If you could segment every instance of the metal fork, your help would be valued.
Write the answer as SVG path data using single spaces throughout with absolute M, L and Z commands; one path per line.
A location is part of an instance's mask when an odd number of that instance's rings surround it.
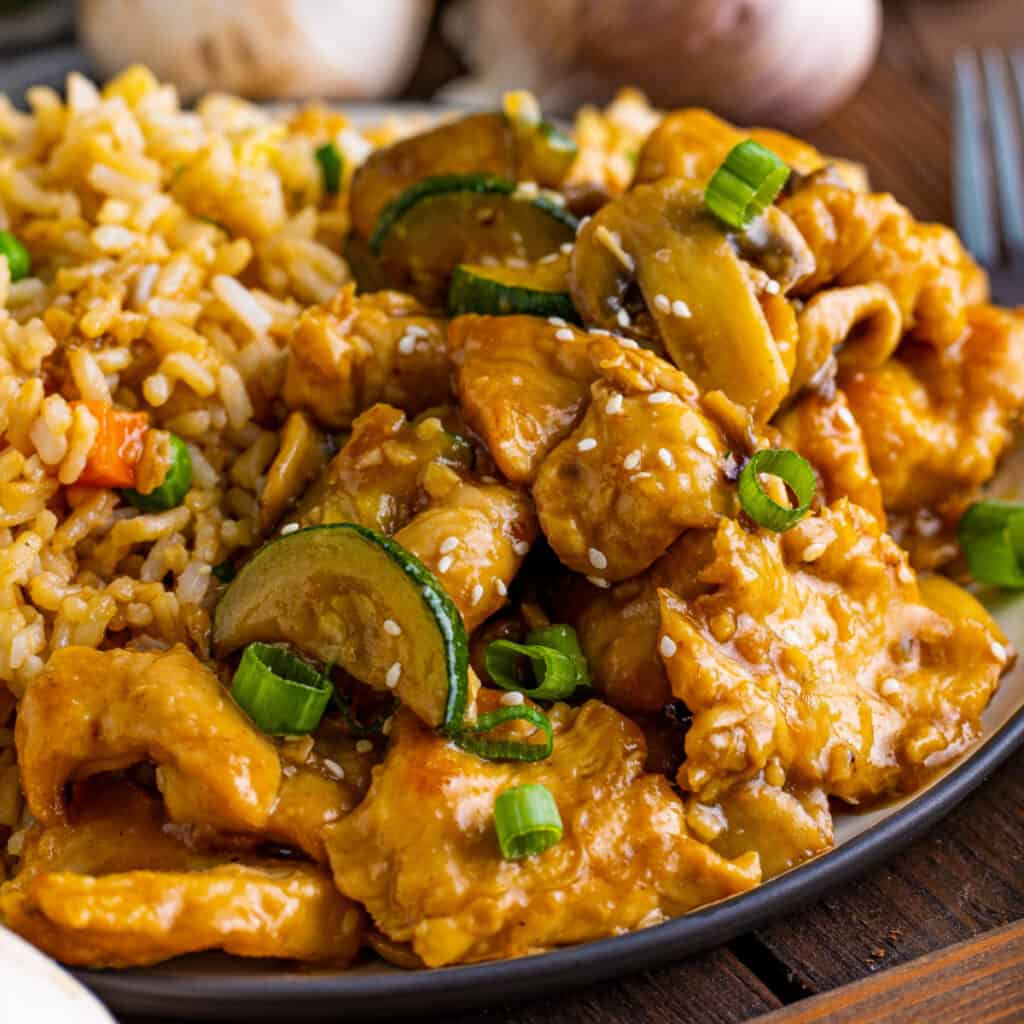
M 1008 53 L 988 48 L 980 53 L 964 51 L 956 55 L 954 73 L 955 214 L 958 232 L 970 252 L 988 270 L 995 299 L 1005 305 L 1024 304 L 1024 50 Z

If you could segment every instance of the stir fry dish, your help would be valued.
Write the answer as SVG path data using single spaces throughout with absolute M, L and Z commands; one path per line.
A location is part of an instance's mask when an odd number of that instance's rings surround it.
M 135 67 L 100 89 L 72 74 L 65 95 L 31 89 L 28 114 L 0 103 L 0 920 L 64 964 L 131 967 L 202 951 L 342 967 L 376 955 L 407 969 L 510 958 L 643 928 L 748 890 L 834 846 L 833 815 L 911 794 L 979 738 L 981 715 L 1016 653 L 966 584 L 1024 585 L 1024 510 L 982 497 L 1024 408 L 1024 315 L 989 304 L 986 277 L 948 228 L 920 222 L 892 196 L 871 191 L 866 170 L 776 131 L 736 129 L 703 110 L 656 111 L 628 90 L 606 110 L 582 109 L 570 133 L 545 120 L 528 93 L 509 94 L 502 110 L 434 121 L 399 119 L 360 130 L 326 107 L 278 113 L 218 95 L 183 110 L 173 89 Z

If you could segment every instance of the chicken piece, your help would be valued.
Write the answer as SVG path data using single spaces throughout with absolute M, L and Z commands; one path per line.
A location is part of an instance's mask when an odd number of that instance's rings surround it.
M 325 439 L 303 412 L 293 412 L 287 418 L 281 432 L 279 449 L 267 473 L 266 481 L 259 498 L 260 525 L 265 530 L 273 526 L 300 495 L 308 483 L 322 471 L 328 456 Z
M 469 315 L 452 320 L 448 332 L 448 348 L 454 367 L 459 400 L 468 424 L 482 437 L 499 469 L 509 481 L 519 484 L 532 484 L 543 458 L 577 425 L 590 399 L 590 384 L 598 377 L 588 353 L 589 335 L 574 328 L 527 316 L 490 317 Z
M 879 480 L 885 504 L 890 511 L 908 512 L 964 497 L 993 474 L 998 459 L 1009 444 L 1024 401 L 1024 316 L 990 306 L 975 306 L 968 311 L 968 331 L 957 346 L 940 351 L 931 346 L 904 343 L 896 356 L 877 369 L 841 371 L 840 382 L 863 432 L 872 468 Z
M 0 888 L 0 914 L 12 929 L 65 964 L 95 967 L 144 966 L 187 953 L 216 948 L 241 956 L 346 962 L 354 957 L 362 942 L 365 920 L 359 908 L 340 894 L 322 870 L 294 862 L 253 859 L 235 864 L 216 854 L 189 847 L 179 832 L 168 826 L 159 802 L 128 783 L 101 786 L 93 799 L 76 800 L 74 819 L 44 828 L 37 823 L 27 836 L 20 874 Z
M 882 365 L 896 350 L 902 335 L 902 321 L 899 307 L 888 288 L 880 284 L 868 284 L 841 288 L 832 288 L 816 293 L 799 312 L 797 319 L 798 335 L 795 364 L 790 384 L 790 393 L 795 394 L 804 388 L 834 374 L 836 363 L 834 356 L 838 356 L 845 366 L 866 369 Z
M 411 942 L 414 951 L 430 967 L 516 956 L 614 934 L 651 923 L 753 887 L 761 877 L 755 854 L 728 861 L 688 835 L 683 805 L 662 776 L 644 774 L 645 745 L 639 728 L 602 703 L 593 700 L 577 710 L 558 705 L 550 714 L 557 738 L 550 759 L 530 764 L 493 763 L 462 751 L 423 726 L 409 711 L 398 712 L 387 757 L 376 773 L 369 795 L 354 813 L 328 831 L 328 847 L 336 882 L 343 893 L 366 906 L 379 929 L 394 942 Z M 562 841 L 541 855 L 517 861 L 503 860 L 494 830 L 493 805 L 498 793 L 522 783 L 541 783 L 550 790 L 559 807 L 564 829 Z
M 442 584 L 462 614 L 467 630 L 472 630 L 505 604 L 507 592 L 537 534 L 536 519 L 528 495 L 503 485 L 461 482 L 397 533 L 395 539 L 424 562 Z
M 66 816 L 64 788 L 68 782 L 149 760 L 157 763 L 157 780 L 173 820 L 234 829 L 264 827 L 277 799 L 281 773 L 277 751 L 234 704 L 218 679 L 180 644 L 167 652 L 153 653 L 68 647 L 54 652 L 43 672 L 32 681 L 20 706 L 16 724 L 16 741 L 25 798 L 35 818 L 50 825 Z
M 791 792 L 771 785 L 761 777 L 734 786 L 719 796 L 715 804 L 704 804 L 692 797 L 687 801 L 687 820 L 693 832 L 724 857 L 735 858 L 751 851 L 758 852 L 764 878 L 771 878 L 832 847 L 834 841 L 833 822 L 827 798 L 820 788 Z
M 859 192 L 825 182 L 796 190 L 795 194 L 781 198 L 777 205 L 792 219 L 814 253 L 816 268 L 798 283 L 794 294 L 809 297 L 827 284 L 854 285 L 877 283 L 887 286 L 897 301 L 904 327 L 917 338 L 943 349 L 955 345 L 966 327 L 968 306 L 986 301 L 988 293 L 985 276 L 950 229 L 940 225 L 918 223 L 891 195 Z
M 734 146 L 748 138 L 752 138 L 773 152 L 799 174 L 809 174 L 825 166 L 825 158 L 808 143 L 779 131 L 768 129 L 738 129 L 703 108 L 689 108 L 670 112 L 665 115 L 647 138 L 639 153 L 633 185 L 648 183 L 667 177 L 684 179 L 703 188 Z
M 957 589 L 963 601 L 934 602 L 907 565 L 906 558 L 872 515 L 843 499 L 784 533 L 750 532 L 735 520 L 722 520 L 713 539 L 713 557 L 698 577 L 715 589 L 690 600 L 660 589 L 663 639 L 659 645 L 673 691 L 694 713 L 678 782 L 705 803 L 714 803 L 730 786 L 764 772 L 774 786 L 822 790 L 855 804 L 914 787 L 929 770 L 957 755 L 977 734 L 979 718 L 1010 659 L 1002 633 L 975 600 Z
M 323 427 L 345 428 L 363 411 L 379 401 L 399 406 L 412 414 L 449 400 L 449 369 L 445 350 L 444 322 L 429 315 L 414 299 L 402 293 L 386 291 L 356 297 L 353 284 L 346 286 L 326 305 L 306 308 L 292 331 L 283 395 L 288 408 L 308 411 Z
M 775 425 L 780 433 L 782 446 L 796 450 L 811 462 L 819 478 L 826 504 L 844 497 L 873 513 L 884 527 L 886 519 L 880 484 L 872 470 L 862 428 L 852 413 L 844 393 L 837 390 L 831 398 L 809 393 L 775 420 Z
M 290 758 L 287 744 L 282 749 L 282 782 L 273 810 L 265 826 L 250 836 L 250 844 L 276 841 L 301 850 L 318 863 L 327 864 L 327 856 L 324 844 L 324 828 L 346 816 L 360 801 L 368 790 L 372 766 L 378 762 L 380 756 L 374 747 L 368 750 L 359 750 L 359 741 L 342 728 L 336 719 L 326 718 L 315 735 L 294 741 L 298 749 L 294 760 Z M 223 844 L 223 837 L 210 834 L 207 841 L 218 846 Z
M 297 517 L 302 526 L 334 522 L 353 522 L 390 535 L 396 532 L 427 504 L 429 497 L 424 488 L 424 474 L 432 464 L 462 469 L 469 456 L 468 444 L 461 438 L 445 431 L 438 417 L 430 417 L 419 423 L 410 423 L 402 411 L 387 405 L 376 405 L 364 412 L 354 423 L 351 437 L 306 494 L 299 506 Z
M 595 690 L 611 705 L 627 713 L 656 712 L 674 699 L 658 650 L 661 617 L 658 587 L 668 587 L 677 595 L 696 596 L 709 588 L 698 580 L 698 571 L 708 562 L 709 531 L 690 531 L 685 533 L 643 575 L 619 583 L 605 591 L 594 591 L 592 599 L 575 615 L 569 615 L 586 658 Z
M 560 560 L 573 570 L 614 582 L 633 576 L 650 566 L 686 528 L 710 526 L 718 516 L 732 511 L 734 489 L 723 475 L 722 462 L 730 444 L 721 428 L 711 419 L 690 379 L 651 353 L 614 346 L 615 353 L 600 364 L 604 380 L 593 385 L 591 405 L 579 426 L 543 463 L 533 491 L 541 528 Z

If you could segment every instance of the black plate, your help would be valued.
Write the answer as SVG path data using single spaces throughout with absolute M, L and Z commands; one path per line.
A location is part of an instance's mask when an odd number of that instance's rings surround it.
M 796 909 L 869 869 L 919 836 L 984 780 L 1024 739 L 1024 707 L 942 780 L 887 818 L 828 853 L 749 892 L 642 931 L 523 958 L 480 965 L 416 972 L 310 974 L 252 963 L 247 970 L 226 958 L 214 970 L 190 967 L 187 958 L 161 970 L 77 971 L 76 976 L 116 1011 L 193 1020 L 255 1021 L 388 1020 L 403 1016 L 431 1015 L 541 997 L 641 970 L 708 949 Z

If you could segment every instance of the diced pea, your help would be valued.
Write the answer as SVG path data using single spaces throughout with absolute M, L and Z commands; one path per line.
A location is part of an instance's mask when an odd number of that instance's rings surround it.
M 11 281 L 18 281 L 26 277 L 31 272 L 31 258 L 27 250 L 14 234 L 6 230 L 0 230 L 0 256 L 6 257 L 9 269 Z
M 138 508 L 145 511 L 165 511 L 180 505 L 189 491 L 192 480 L 192 460 L 187 447 L 183 441 L 175 435 L 170 434 L 171 453 L 170 462 L 164 481 L 155 489 L 147 494 L 143 494 L 134 489 L 126 489 L 121 492 L 127 500 Z

